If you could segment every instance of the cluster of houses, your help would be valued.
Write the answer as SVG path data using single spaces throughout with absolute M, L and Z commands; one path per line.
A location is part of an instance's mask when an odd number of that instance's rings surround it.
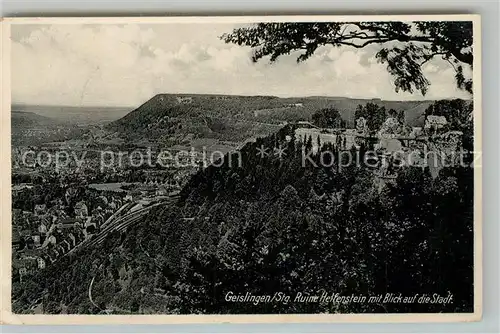
M 45 268 L 49 263 L 53 263 L 61 256 L 65 254 L 90 235 L 85 226 L 86 222 L 79 218 L 63 218 L 50 223 L 50 220 L 43 220 L 35 231 L 23 231 L 13 230 L 13 235 L 12 239 L 14 255 L 13 258 L 13 267 L 18 270 L 21 280 L 25 275 Z
M 45 269 L 49 265 L 87 239 L 99 231 L 103 223 L 122 206 L 128 202 L 152 199 L 169 196 L 178 192 L 182 180 L 180 175 L 169 184 L 159 182 L 160 178 L 156 175 L 152 175 L 146 182 L 139 185 L 135 184 L 131 189 L 126 190 L 120 189 L 115 194 L 106 196 L 102 195 L 93 201 L 92 205 L 83 200 L 78 199 L 78 191 L 71 186 L 65 192 L 64 196 L 48 203 L 35 205 L 32 211 L 13 209 L 13 229 L 12 234 L 13 270 L 18 273 L 21 281 L 27 275 L 39 270 Z M 32 184 L 20 184 L 13 186 L 13 192 L 17 193 L 32 188 Z M 78 200 L 73 207 L 73 216 L 69 216 L 67 210 L 67 204 Z
M 83 200 L 78 202 L 74 205 L 74 217 L 69 217 L 64 209 L 63 199 L 60 199 L 49 208 L 44 204 L 35 205 L 33 212 L 24 211 L 17 209 L 13 209 L 14 221 L 20 222 L 14 225 L 12 237 L 13 261 L 13 268 L 18 271 L 21 278 L 27 274 L 43 269 L 49 264 L 54 262 L 60 257 L 69 252 L 80 243 L 99 231 L 102 224 L 119 208 L 123 205 L 123 201 L 118 197 L 109 197 L 101 196 L 97 198 L 98 204 L 90 213 L 88 205 Z M 66 195 L 67 199 L 71 198 L 71 191 L 67 191 Z

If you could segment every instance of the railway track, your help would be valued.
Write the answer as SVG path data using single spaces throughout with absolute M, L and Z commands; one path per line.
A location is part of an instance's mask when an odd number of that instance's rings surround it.
M 129 210 L 136 205 L 141 203 L 138 202 L 130 203 L 123 206 L 103 224 L 103 229 L 92 237 L 85 240 L 65 254 L 64 256 L 71 254 L 81 249 L 97 245 L 102 243 L 110 233 L 117 231 L 122 232 L 132 225 L 142 220 L 153 208 L 171 204 L 179 197 L 173 196 L 167 199 L 130 212 L 123 212 Z

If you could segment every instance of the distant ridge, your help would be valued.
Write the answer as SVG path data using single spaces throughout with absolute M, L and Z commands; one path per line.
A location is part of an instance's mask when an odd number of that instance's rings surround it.
M 205 137 L 226 140 L 240 140 L 257 135 L 266 135 L 276 130 L 276 125 L 301 120 L 311 120 L 313 113 L 320 109 L 331 107 L 338 109 L 342 117 L 350 127 L 354 126 L 354 112 L 358 104 L 364 105 L 369 102 L 383 106 L 388 110 L 405 111 L 406 122 L 411 126 L 422 126 L 424 110 L 435 101 L 431 100 L 417 101 L 388 101 L 375 98 L 358 98 L 330 96 L 283 97 L 259 95 L 252 96 L 248 95 L 164 93 L 154 96 L 136 108 L 127 107 L 69 106 L 27 105 L 15 102 L 11 107 L 13 112 L 30 112 L 34 114 L 51 118 L 56 121 L 79 125 L 102 123 L 109 123 L 107 129 L 117 132 L 119 136 L 135 140 L 142 138 L 153 140 L 176 137 L 177 141 L 187 137 Z
M 108 128 L 130 139 L 144 137 L 155 140 L 169 136 L 197 136 L 230 140 L 233 135 L 239 140 L 257 135 L 267 135 L 271 129 L 258 129 L 257 125 L 265 124 L 276 125 L 301 120 L 311 120 L 313 114 L 319 109 L 331 107 L 338 109 L 342 118 L 346 121 L 348 126 L 354 127 L 354 111 L 359 104 L 364 105 L 369 102 L 384 106 L 387 110 L 392 109 L 405 112 L 406 122 L 411 126 L 422 126 L 424 110 L 435 101 L 387 101 L 375 99 L 356 99 L 344 97 L 289 97 L 285 98 L 273 96 L 249 96 L 214 94 L 174 94 L 168 93 L 156 95 L 120 119 L 109 124 Z
M 122 117 L 132 110 L 134 107 L 130 107 L 82 106 L 61 106 L 12 104 L 11 107 L 12 112 L 30 112 L 41 116 L 48 117 L 61 122 L 72 124 L 77 124 L 82 125 L 103 122 L 108 122 L 116 120 Z
M 32 112 L 22 111 L 11 111 L 11 126 L 14 128 L 31 128 L 41 126 L 48 126 L 53 125 L 57 123 L 57 121 L 51 118 L 43 116 L 37 114 Z

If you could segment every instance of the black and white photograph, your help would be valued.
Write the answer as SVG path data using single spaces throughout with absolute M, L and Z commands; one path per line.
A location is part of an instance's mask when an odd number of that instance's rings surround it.
M 481 264 L 479 256 L 481 215 L 480 68 L 479 15 L 359 16 L 232 17 L 103 19 L 32 19 L 6 22 L 9 27 L 10 125 L 10 158 L 1 162 L 11 173 L 10 199 L 1 204 L 11 212 L 11 221 L 1 223 L 11 236 L 8 241 L 10 271 L 8 304 L 2 307 L 14 316 L 80 315 L 117 316 L 153 315 L 250 316 L 292 316 L 319 315 L 327 319 L 340 315 L 464 315 L 464 319 L 479 320 L 481 313 Z

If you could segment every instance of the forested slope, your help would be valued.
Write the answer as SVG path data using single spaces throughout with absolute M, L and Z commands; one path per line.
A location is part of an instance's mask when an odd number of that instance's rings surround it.
M 410 167 L 400 172 L 394 185 L 389 185 L 380 193 L 373 173 L 363 166 L 325 168 L 302 164 L 303 152 L 311 147 L 311 141 L 304 143 L 292 138 L 294 129 L 287 125 L 276 134 L 246 145 L 241 151 L 241 165 L 230 165 L 228 161 L 238 161 L 236 156 L 231 160 L 226 158 L 223 167 L 211 166 L 196 174 L 184 189 L 177 205 L 156 210 L 143 222 L 124 233 L 111 235 L 102 246 L 81 252 L 73 259 L 67 258 L 41 272 L 26 286 L 13 285 L 14 312 L 28 312 L 27 301 L 38 295 L 44 300 L 45 313 L 97 313 L 106 311 L 115 313 L 278 313 L 331 312 L 471 312 L 473 304 L 473 172 L 471 168 L 446 168 L 433 180 L 427 170 Z M 442 297 L 453 293 L 453 304 L 359 303 L 231 303 L 224 300 L 228 292 L 259 295 L 281 292 L 294 297 L 296 293 L 317 294 L 321 290 L 347 295 L 352 294 L 371 296 L 391 292 L 408 296 L 439 293 Z M 280 147 L 286 148 L 286 155 L 259 156 L 259 147 Z M 88 297 L 89 284 L 94 277 L 92 296 L 98 307 L 91 304 Z M 336 152 L 337 148 L 329 144 L 321 149 Z

